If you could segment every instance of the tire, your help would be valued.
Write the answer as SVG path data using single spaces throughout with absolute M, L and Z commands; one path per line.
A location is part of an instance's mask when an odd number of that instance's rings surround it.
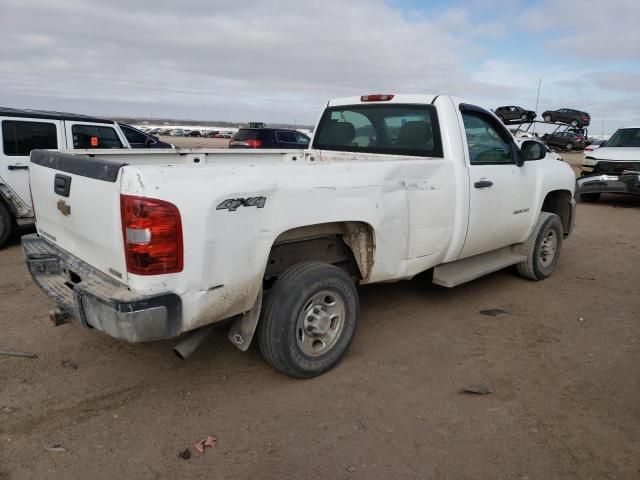
M 317 376 L 334 367 L 346 353 L 355 332 L 359 311 L 359 303 L 357 291 L 353 281 L 344 271 L 332 265 L 317 261 L 309 261 L 296 264 L 282 274 L 267 294 L 258 329 L 258 343 L 263 356 L 276 370 L 295 378 L 309 378 Z
M 576 127 L 578 127 L 580 125 L 578 121 L 579 120 L 574 119 L 572 121 L 571 119 L 570 125 L 575 128 Z
M 588 203 L 592 203 L 596 202 L 600 199 L 601 193 L 597 192 L 595 193 L 586 193 L 580 194 L 580 198 L 582 202 Z
M 0 201 L 0 249 L 4 246 L 9 238 L 12 234 L 14 230 L 15 226 L 15 222 L 13 216 L 2 201 Z
M 545 115 L 543 118 L 544 121 L 547 122 L 552 122 L 552 118 L 551 115 Z
M 529 119 L 529 115 L 525 114 L 522 114 L 521 117 L 520 117 L 523 122 L 525 122 Z
M 555 214 L 545 212 L 541 212 L 539 219 L 531 235 L 524 243 L 524 249 L 527 259 L 517 265 L 517 271 L 523 277 L 537 281 L 545 279 L 553 273 L 561 252 L 563 239 L 563 227 L 560 218 Z
M 504 123 L 504 121 L 505 121 L 503 116 L 501 115 L 497 115 L 497 116 L 502 123 Z
M 569 143 L 568 142 L 565 146 L 565 148 L 567 151 L 571 151 L 573 148 L 573 144 Z

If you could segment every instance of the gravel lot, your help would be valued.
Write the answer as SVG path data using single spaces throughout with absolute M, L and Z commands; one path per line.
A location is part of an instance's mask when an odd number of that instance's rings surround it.
M 35 287 L 26 271 L 18 241 L 0 252 L 0 349 L 37 352 L 37 359 L 0 357 L 0 480 L 32 478 L 70 479 L 159 478 L 351 479 L 428 478 L 467 479 L 638 479 L 640 470 L 640 198 L 608 197 L 596 204 L 579 204 L 575 234 L 566 244 L 555 275 L 543 282 L 529 282 L 506 270 L 451 290 L 431 285 L 424 277 L 395 284 L 361 287 L 362 316 L 351 350 L 338 368 L 315 380 L 292 380 L 268 368 L 256 348 L 241 354 L 218 332 L 188 362 L 178 360 L 170 350 L 171 342 L 131 346 L 73 324 L 54 328 L 49 324 L 47 312 L 54 305 Z M 199 456 L 191 445 L 207 434 L 218 436 L 218 445 Z M 482 396 L 459 393 L 464 386 L 486 384 L 494 393 Z M 178 145 L 209 146 L 211 141 L 200 139 L 171 139 Z M 478 314 L 481 309 L 500 308 L 508 312 L 495 317 Z M 188 446 L 194 455 L 187 461 L 177 455 Z M 579 164 L 581 154 L 565 155 L 572 164 Z

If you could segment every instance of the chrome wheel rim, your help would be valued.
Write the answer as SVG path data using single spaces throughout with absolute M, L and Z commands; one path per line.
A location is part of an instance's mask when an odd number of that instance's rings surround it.
M 316 357 L 327 353 L 337 342 L 344 328 L 345 310 L 344 300 L 335 292 L 330 290 L 322 290 L 311 297 L 305 304 L 297 320 L 295 334 L 298 347 L 305 355 Z
M 554 230 L 550 230 L 545 236 L 542 241 L 541 246 L 539 252 L 539 259 L 541 264 L 545 267 L 549 266 L 552 263 L 557 251 L 558 243 L 558 238 L 556 233 Z

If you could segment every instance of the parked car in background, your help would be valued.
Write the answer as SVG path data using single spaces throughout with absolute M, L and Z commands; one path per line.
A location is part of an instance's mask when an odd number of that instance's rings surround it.
M 557 132 L 548 136 L 544 141 L 548 146 L 558 148 L 569 151 L 574 150 L 583 150 L 585 146 L 585 137 L 582 135 L 567 131 L 563 132 Z
M 175 148 L 173 144 L 161 141 L 156 137 L 148 133 L 143 132 L 130 125 L 119 123 L 120 127 L 132 148 Z
M 542 117 L 545 122 L 556 122 L 569 124 L 573 127 L 582 127 L 590 125 L 590 116 L 587 112 L 566 108 L 555 110 L 556 111 L 547 111 L 543 112 Z
M 182 137 L 187 135 L 187 133 L 185 130 L 181 129 L 174 129 L 169 132 L 170 137 L 171 136 L 175 136 Z
M 34 215 L 29 188 L 29 155 L 33 149 L 52 150 L 130 148 L 126 135 L 118 123 L 111 120 L 67 113 L 7 108 L 0 107 L 0 142 L 2 146 L 0 153 L 0 248 L 4 245 L 17 226 L 34 224 Z
M 497 108 L 494 112 L 501 121 L 506 124 L 510 123 L 514 121 L 520 122 L 533 121 L 537 115 L 534 111 L 524 109 L 519 106 L 502 106 Z
M 210 138 L 214 138 L 218 136 L 219 132 L 218 130 L 210 130 L 205 133 L 204 136 Z
M 311 139 L 304 134 L 296 130 L 269 128 L 241 128 L 231 139 L 229 143 L 229 148 L 251 148 L 294 149 L 307 148 Z
M 202 135 L 200 131 L 198 130 L 192 130 L 185 136 L 194 137 L 201 137 Z
M 232 138 L 234 134 L 234 132 L 226 131 L 221 131 L 217 134 L 216 138 Z
M 593 202 L 598 201 L 602 193 L 620 193 L 640 195 L 640 127 L 625 127 L 616 131 L 604 145 L 585 155 L 581 170 L 582 175 L 577 181 L 577 192 L 582 200 L 586 202 Z

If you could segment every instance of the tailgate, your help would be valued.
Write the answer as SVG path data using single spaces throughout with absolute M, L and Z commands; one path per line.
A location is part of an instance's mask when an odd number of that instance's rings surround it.
M 126 279 L 126 265 L 123 244 L 120 208 L 120 189 L 119 172 L 125 163 L 93 158 L 89 156 L 39 150 L 31 152 L 30 183 L 38 233 L 62 249 L 104 273 L 121 281 Z

